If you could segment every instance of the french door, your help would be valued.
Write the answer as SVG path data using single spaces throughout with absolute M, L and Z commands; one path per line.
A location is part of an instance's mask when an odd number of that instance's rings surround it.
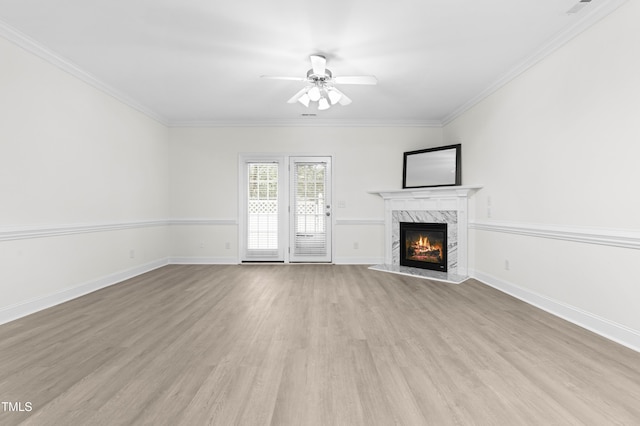
M 282 243 L 286 238 L 286 233 L 282 226 L 283 220 L 286 220 L 286 199 L 283 195 L 283 189 L 286 183 L 285 176 L 282 170 L 283 158 L 265 158 L 245 161 L 243 165 L 243 174 L 241 178 L 243 201 L 244 219 L 242 225 L 242 235 L 241 248 L 243 246 L 242 261 L 284 261 L 284 248 Z
M 291 262 L 331 262 L 331 180 L 331 157 L 291 157 L 290 162 L 290 238 L 289 249 Z
M 241 258 L 242 262 L 332 262 L 331 179 L 331 157 L 299 156 L 242 156 L 240 181 L 241 191 L 241 219 L 240 236 Z

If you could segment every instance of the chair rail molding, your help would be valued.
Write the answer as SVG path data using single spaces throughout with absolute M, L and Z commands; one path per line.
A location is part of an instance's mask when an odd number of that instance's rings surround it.
M 203 218 L 183 218 L 179 219 L 171 219 L 168 221 L 168 225 L 175 226 L 217 226 L 234 225 L 238 225 L 238 220 L 234 218 L 230 219 L 224 218 L 225 219 Z
M 213 226 L 238 225 L 238 219 L 188 218 L 180 219 L 162 219 L 131 221 L 85 223 L 49 225 L 38 225 L 7 227 L 0 227 L 0 242 L 5 241 L 61 236 L 77 234 L 112 231 L 141 228 L 172 226 Z
M 556 225 L 531 224 L 527 223 L 487 221 L 475 221 L 469 223 L 469 228 L 482 231 L 506 233 L 534 237 L 562 240 L 582 243 L 603 245 L 617 247 L 633 249 L 640 249 L 640 231 L 627 229 L 614 229 L 582 227 L 576 227 Z
M 88 233 L 123 230 L 129 229 L 166 226 L 168 222 L 165 220 L 143 220 L 139 221 L 117 222 L 86 223 L 51 225 L 38 225 L 0 228 L 0 242 L 25 239 L 40 238 L 60 236 Z

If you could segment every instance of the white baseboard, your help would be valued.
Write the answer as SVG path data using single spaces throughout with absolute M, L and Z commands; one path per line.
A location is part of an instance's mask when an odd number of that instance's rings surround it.
M 242 263 L 235 257 L 171 257 L 169 260 L 169 264 L 176 264 L 185 265 L 194 264 L 192 265 L 201 264 L 212 264 L 229 265 Z M 371 265 L 384 263 L 384 258 L 350 257 L 338 257 L 331 263 L 345 265 Z
M 238 258 L 234 257 L 190 257 L 171 257 L 169 260 L 169 264 L 174 264 L 187 265 L 191 264 L 195 265 L 200 264 L 209 264 L 213 265 L 217 264 L 224 265 L 232 265 L 241 263 Z M 384 263 L 384 259 L 375 257 L 371 258 L 363 257 L 339 257 L 334 259 L 332 263 L 343 265 L 371 265 Z
M 554 315 L 631 349 L 640 352 L 640 331 L 638 331 L 567 304 L 550 298 L 487 274 L 477 271 L 470 271 L 470 276 L 489 286 L 497 289 Z
M 85 283 L 73 288 L 68 288 L 50 295 L 39 297 L 6 307 L 0 309 L 0 325 L 71 300 L 101 289 L 121 282 L 134 277 L 161 267 L 168 264 L 167 259 L 160 259 L 155 261 L 129 269 L 111 274 Z
M 203 265 L 209 264 L 213 265 L 217 264 L 224 265 L 228 265 L 239 264 L 238 258 L 234 257 L 171 257 L 169 260 L 169 264 L 190 265 Z
M 369 258 L 365 257 L 338 257 L 334 259 L 333 263 L 339 265 L 374 265 L 384 263 L 384 257 L 373 257 Z
M 190 257 L 187 256 L 183 257 L 171 257 L 169 260 L 169 264 L 174 264 L 187 265 L 191 264 L 195 265 L 200 264 L 209 264 L 213 265 L 217 264 L 224 265 L 232 265 L 241 263 L 238 258 L 234 257 Z M 376 257 L 371 258 L 363 257 L 336 257 L 332 263 L 337 264 L 347 265 L 351 264 L 356 265 L 371 265 L 383 263 L 385 259 Z

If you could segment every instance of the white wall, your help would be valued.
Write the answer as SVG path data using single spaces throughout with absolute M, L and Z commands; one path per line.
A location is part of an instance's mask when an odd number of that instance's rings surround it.
M 166 222 L 168 215 L 168 136 L 166 127 L 0 37 L 0 118 L 0 294 L 0 322 L 77 294 L 115 281 L 166 262 L 168 252 Z
M 170 128 L 171 218 L 194 223 L 171 227 L 172 257 L 175 261 L 229 262 L 238 261 L 238 158 L 241 153 L 280 153 L 332 155 L 334 187 L 333 200 L 335 249 L 334 258 L 337 263 L 371 263 L 382 262 L 384 256 L 383 241 L 383 226 L 384 208 L 381 198 L 367 192 L 382 189 L 400 189 L 402 185 L 402 154 L 406 151 L 441 145 L 443 131 L 439 128 L 290 127 L 238 128 Z M 209 224 L 199 224 L 195 219 L 209 219 Z M 379 224 L 367 224 L 365 220 L 378 220 Z M 337 208 L 339 200 L 344 202 L 345 208 Z M 215 222 L 236 220 L 231 224 Z M 360 249 L 353 249 L 356 241 Z M 227 241 L 231 248 L 225 249 Z
M 636 186 L 640 179 L 640 54 L 640 2 L 630 1 L 445 127 L 444 142 L 463 141 L 463 168 L 466 181 L 486 185 L 475 197 L 474 220 L 478 225 L 471 235 L 474 246 L 471 266 L 485 281 L 553 310 L 636 348 L 640 348 L 640 322 L 637 266 L 640 262 L 640 200 Z M 619 240 L 626 236 L 634 242 L 634 249 L 599 244 L 609 237 Z M 555 239 L 572 233 L 595 238 L 595 244 Z M 509 260 L 509 270 L 505 270 L 505 260 Z M 537 236 L 546 233 L 550 238 Z

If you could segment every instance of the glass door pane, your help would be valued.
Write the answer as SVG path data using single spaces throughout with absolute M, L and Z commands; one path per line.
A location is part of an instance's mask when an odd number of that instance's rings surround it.
M 246 224 L 246 241 L 245 260 L 253 260 L 257 261 L 268 260 L 283 260 L 281 245 L 280 203 L 281 197 L 280 192 L 280 164 L 276 162 L 247 162 L 246 167 L 246 177 L 247 181 L 246 196 L 246 209 L 247 213 Z
M 291 227 L 290 262 L 331 262 L 331 200 L 330 196 L 331 182 L 331 157 L 292 157 L 290 169 L 291 177 L 291 202 L 290 215 Z

